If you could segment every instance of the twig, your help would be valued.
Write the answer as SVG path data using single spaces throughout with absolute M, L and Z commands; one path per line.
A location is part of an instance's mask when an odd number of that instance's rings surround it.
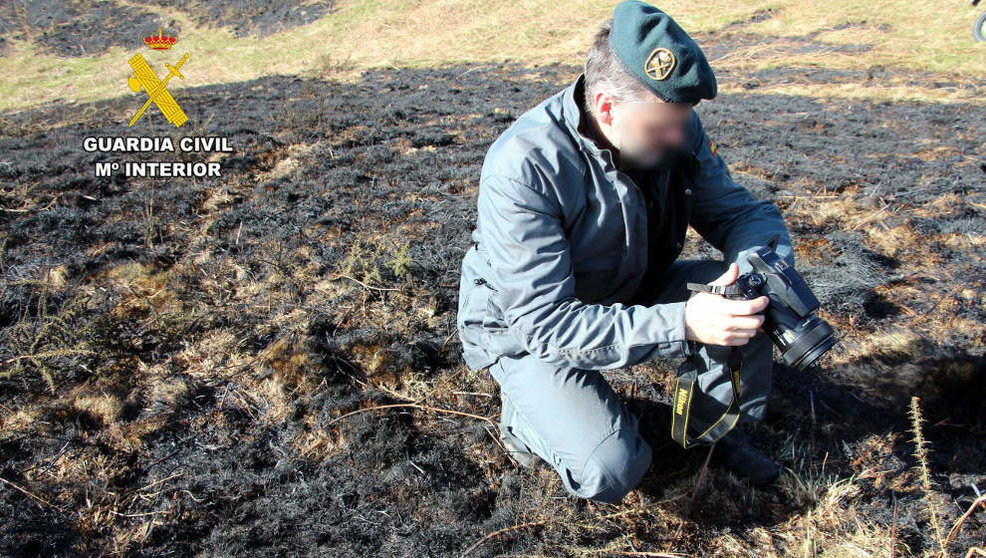
M 152 518 L 148 525 L 142 538 L 141 539 L 141 543 L 142 543 L 147 539 L 155 525 L 156 518 Z
M 812 538 L 812 510 L 809 510 L 807 514 L 807 519 L 805 523 L 805 535 L 803 556 L 807 558 L 809 555 L 813 557 L 816 556 L 816 550 L 815 544 Z
M 981 505 L 986 504 L 986 495 L 982 495 L 974 501 L 963 515 L 958 519 L 950 530 L 945 540 L 945 546 L 949 545 L 957 535 L 960 528 L 967 518 L 971 516 L 975 509 Z
M 330 425 L 338 421 L 353 415 L 365 412 L 383 409 L 404 407 L 408 407 L 463 416 L 485 421 L 495 425 L 493 420 L 488 417 L 473 414 L 449 409 L 445 409 L 416 403 L 403 403 L 401 404 L 393 404 L 370 407 L 355 410 L 330 420 L 326 425 Z
M 453 337 L 458 333 L 458 329 L 453 329 L 452 331 L 446 338 L 442 344 L 439 350 L 439 352 L 444 352 L 446 346 Z
M 65 454 L 69 445 L 73 441 L 67 440 L 62 446 L 57 454 L 49 460 L 43 469 L 39 470 L 36 476 L 44 474 L 47 470 L 51 468 L 60 457 Z M 23 474 L 41 466 L 41 463 L 37 463 L 21 472 Z
M 885 205 L 874 213 L 862 219 L 855 224 L 850 230 L 854 230 L 867 223 L 873 220 L 891 206 L 889 204 L 885 204 Z
M 157 484 L 164 482 L 173 478 L 181 476 L 184 473 L 179 472 L 168 477 L 154 481 L 138 489 L 139 492 L 146 489 Z
M 381 291 L 399 291 L 399 288 L 395 288 L 377 287 L 369 285 L 364 282 L 350 276 L 344 274 L 338 273 L 335 277 L 329 278 L 332 280 L 343 278 L 348 279 L 357 283 L 367 289 Z
M 896 558 L 897 533 L 898 507 L 895 491 L 892 491 L 893 503 L 893 517 L 891 531 L 891 539 L 890 558 Z
M 38 496 L 37 496 L 23 488 L 1 477 L 0 476 L 0 480 L 28 496 L 36 500 L 60 511 L 64 512 L 64 509 Z
M 715 447 L 714 443 L 709 449 L 698 478 L 694 492 L 688 507 L 686 517 L 690 515 L 697 500 L 697 497 L 705 479 L 709 465 Z
M 490 533 L 481 538 L 463 552 L 461 556 L 465 556 L 486 541 L 503 534 L 513 531 L 536 526 L 542 525 L 552 520 L 543 520 L 539 521 L 535 521 L 504 528 Z
M 694 506 L 697 500 L 697 497 L 706 475 L 712 454 L 714 450 L 715 444 L 710 447 L 696 483 L 693 493 L 680 524 L 674 536 L 674 540 L 678 540 L 683 533 L 683 528 L 691 514 Z
M 918 403 L 920 398 L 914 395 L 911 400 L 910 411 L 910 416 L 912 423 L 912 431 L 916 448 L 914 454 L 920 465 L 920 475 L 922 487 L 928 507 L 930 518 L 940 549 L 942 558 L 948 558 L 947 546 L 942 536 L 941 527 L 935 503 L 933 499 L 933 491 L 930 479 L 930 474 L 927 459 L 926 441 L 922 431 L 921 424 L 923 420 Z
M 22 354 L 8 359 L 4 361 L 4 364 L 9 364 L 19 360 L 30 359 L 33 361 L 37 359 L 42 359 L 80 354 L 84 355 L 93 354 L 95 352 L 87 349 L 53 349 L 55 350 L 43 351 L 38 353 Z
M 409 455 L 409 451 L 405 448 L 405 452 L 406 458 L 408 462 L 409 463 L 422 474 L 426 474 L 426 472 L 411 459 Z
M 109 512 L 115 515 L 125 517 L 139 517 L 164 513 L 165 513 L 169 510 L 159 510 L 155 511 L 132 514 L 121 513 L 114 510 L 109 510 Z
M 196 498 L 191 492 L 186 489 L 182 489 L 181 491 L 186 493 L 191 499 L 197 503 L 199 503 L 205 500 L 205 498 Z
M 910 325 L 914 325 L 931 315 L 932 312 L 937 309 L 938 306 L 947 299 L 953 296 L 961 287 L 961 286 L 954 288 L 940 298 L 926 311 L 916 316 L 911 320 Z
M 48 209 L 57 201 L 61 194 L 55 196 L 45 207 L 39 208 L 7 208 L 0 205 L 0 210 L 11 213 L 27 213 L 33 211 L 43 211 Z

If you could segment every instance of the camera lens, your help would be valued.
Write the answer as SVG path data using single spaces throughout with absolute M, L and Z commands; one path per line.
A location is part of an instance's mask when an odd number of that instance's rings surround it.
M 786 333 L 793 334 L 794 339 L 783 351 L 783 358 L 790 365 L 795 366 L 802 371 L 811 365 L 835 344 L 835 340 L 833 336 L 833 330 L 828 323 L 812 314 L 794 330 Z

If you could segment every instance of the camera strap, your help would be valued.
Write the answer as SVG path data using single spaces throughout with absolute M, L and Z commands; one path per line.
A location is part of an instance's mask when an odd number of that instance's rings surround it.
M 672 438 L 686 449 L 702 444 L 713 444 L 735 427 L 740 415 L 740 372 L 742 365 L 742 354 L 737 347 L 731 347 L 726 365 L 732 389 L 732 399 L 723 414 L 698 436 L 692 437 L 689 433 L 689 426 L 693 398 L 698 386 L 698 369 L 690 359 L 682 363 L 677 375 L 672 411 Z M 699 283 L 687 283 L 688 290 L 694 292 L 706 292 L 727 296 L 736 296 L 742 293 L 735 284 L 725 285 L 711 285 Z
M 726 296 L 742 296 L 743 294 L 742 290 L 734 283 L 727 285 L 711 285 L 699 283 L 692 283 L 690 282 L 685 285 L 689 291 L 698 292 L 704 292 Z
M 714 444 L 735 426 L 740 416 L 739 392 L 740 372 L 742 361 L 742 355 L 737 347 L 732 347 L 727 362 L 727 368 L 732 388 L 732 399 L 723 414 L 698 436 L 691 437 L 688 430 L 693 397 L 698 388 L 698 370 L 690 360 L 686 360 L 680 367 L 673 396 L 672 438 L 686 449 L 702 444 Z

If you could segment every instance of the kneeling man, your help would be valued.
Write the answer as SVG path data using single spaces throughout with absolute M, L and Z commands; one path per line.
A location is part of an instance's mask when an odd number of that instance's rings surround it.
M 600 373 L 661 357 L 679 357 L 697 373 L 697 387 L 689 407 L 689 430 L 693 436 L 708 431 L 734 399 L 727 361 L 732 350 L 743 356 L 739 377 L 739 424 L 762 420 L 770 386 L 774 346 L 761 328 L 768 297 L 734 301 L 706 291 L 689 296 L 686 282 L 729 284 L 750 268 L 744 255 L 766 245 L 793 267 L 794 261 L 789 235 L 779 210 L 733 181 L 693 106 L 716 95 L 716 80 L 703 52 L 670 16 L 645 2 L 626 0 L 597 32 L 581 74 L 573 83 L 520 116 L 488 149 L 480 177 L 477 224 L 462 265 L 457 323 L 467 365 L 475 371 L 486 367 L 498 383 L 502 400 L 501 437 L 507 450 L 523 465 L 542 459 L 557 471 L 568 493 L 603 502 L 616 502 L 637 485 L 651 464 L 651 448 L 638 432 L 637 421 Z M 718 441 L 714 455 L 737 475 L 758 483 L 774 481 L 779 468 L 752 446 L 745 434 L 735 429 Z M 678 260 L 689 225 L 724 254 L 724 260 Z

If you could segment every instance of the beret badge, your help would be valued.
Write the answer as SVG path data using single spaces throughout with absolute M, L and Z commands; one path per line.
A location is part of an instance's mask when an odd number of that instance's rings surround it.
M 661 81 L 667 79 L 676 65 L 676 59 L 673 53 L 665 47 L 658 47 L 653 50 L 647 59 L 644 65 L 644 71 L 650 78 L 656 81 Z

